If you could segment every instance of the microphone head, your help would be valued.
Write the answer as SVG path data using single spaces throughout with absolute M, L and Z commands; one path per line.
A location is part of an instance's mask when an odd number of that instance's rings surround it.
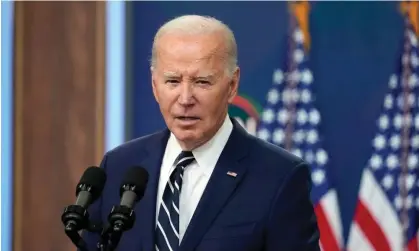
M 141 199 L 143 197 L 148 181 L 149 175 L 147 171 L 147 170 L 140 166 L 133 166 L 128 170 L 121 185 L 120 192 L 120 197 L 127 189 L 136 193 L 137 197 L 137 201 Z
M 99 198 L 104 188 L 106 181 L 106 175 L 105 171 L 101 168 L 95 166 L 91 166 L 86 169 L 83 174 L 78 184 L 77 185 L 76 192 L 76 196 L 78 196 L 79 192 L 83 190 L 88 190 L 91 194 L 92 198 L 92 202 Z M 88 187 L 88 189 L 85 188 Z

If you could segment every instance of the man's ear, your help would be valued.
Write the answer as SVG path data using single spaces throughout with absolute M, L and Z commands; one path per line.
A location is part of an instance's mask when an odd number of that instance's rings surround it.
M 233 74 L 232 78 L 229 84 L 230 86 L 229 85 L 230 90 L 228 100 L 230 104 L 232 103 L 234 99 L 238 92 L 239 83 L 240 79 L 240 69 L 238 66 Z
M 157 103 L 159 103 L 158 94 L 157 96 L 157 91 L 156 82 L 155 73 L 152 66 L 151 68 L 150 66 L 151 76 L 151 81 L 153 94 Z

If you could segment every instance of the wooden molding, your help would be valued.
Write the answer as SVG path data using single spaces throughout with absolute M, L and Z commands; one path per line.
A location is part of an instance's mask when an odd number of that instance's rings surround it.
M 37 250 L 50 251 L 74 251 L 75 247 L 65 235 L 61 219 L 61 215 L 65 206 L 75 202 L 75 187 L 84 170 L 89 166 L 99 164 L 104 150 L 104 106 L 105 84 L 105 2 L 19 2 L 15 3 L 14 106 L 14 232 L 13 251 Z

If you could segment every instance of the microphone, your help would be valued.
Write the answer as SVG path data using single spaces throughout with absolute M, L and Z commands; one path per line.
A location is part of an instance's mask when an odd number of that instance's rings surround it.
M 65 233 L 78 248 L 85 250 L 85 244 L 78 233 L 79 230 L 85 229 L 89 229 L 89 216 L 87 209 L 91 204 L 99 198 L 106 182 L 106 174 L 104 170 L 95 166 L 91 166 L 85 170 L 76 188 L 76 200 L 75 204 L 69 206 L 64 209 L 61 219 L 65 227 Z
M 119 205 L 113 207 L 108 217 L 109 226 L 104 231 L 102 234 L 102 239 L 99 244 L 100 250 L 114 250 L 118 244 L 123 232 L 129 230 L 133 227 L 135 221 L 135 217 L 134 207 L 136 203 L 142 199 L 148 182 L 149 174 L 143 167 L 138 166 L 134 166 L 129 169 L 125 175 L 119 191 L 120 193 L 121 200 Z
M 137 203 L 144 195 L 145 190 L 147 185 L 149 176 L 147 171 L 143 167 L 135 166 L 128 170 L 120 188 L 120 192 L 121 200 L 120 205 L 129 208 L 133 208 L 135 203 Z

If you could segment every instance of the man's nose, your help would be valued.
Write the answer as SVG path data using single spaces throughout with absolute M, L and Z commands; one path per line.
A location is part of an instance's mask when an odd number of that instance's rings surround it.
M 193 91 L 193 87 L 191 84 L 187 83 L 182 83 L 180 90 L 180 92 L 178 102 L 182 105 L 189 105 L 193 104 L 194 100 Z

